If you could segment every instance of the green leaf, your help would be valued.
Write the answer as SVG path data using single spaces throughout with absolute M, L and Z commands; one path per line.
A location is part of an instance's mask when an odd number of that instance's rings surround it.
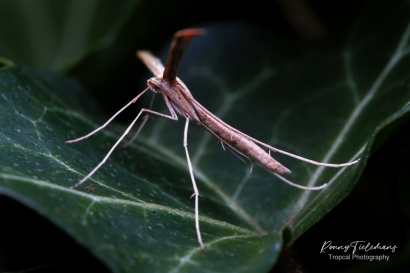
M 86 142 L 70 145 L 63 143 L 68 138 L 72 138 L 77 130 L 87 130 L 96 126 L 78 112 L 82 109 L 82 100 L 89 99 L 80 97 L 81 88 L 74 83 L 59 76 L 32 69 L 9 68 L 0 70 L 1 94 L 1 145 L 3 153 L 0 160 L 1 172 L 0 192 L 17 199 L 40 212 L 66 231 L 81 243 L 88 246 L 94 254 L 102 259 L 116 272 L 131 272 L 135 266 L 149 268 L 156 267 L 158 271 L 170 270 L 182 267 L 186 270 L 195 266 L 226 268 L 225 261 L 234 257 L 241 257 L 244 273 L 249 264 L 258 263 L 261 271 L 266 271 L 275 260 L 280 240 L 280 233 L 262 236 L 253 231 L 208 218 L 202 225 L 211 251 L 205 255 L 198 247 L 194 226 L 194 216 L 192 207 L 190 182 L 183 165 L 172 166 L 161 157 L 154 147 L 138 145 L 116 153 L 117 163 L 109 161 L 107 165 L 112 167 L 97 173 L 90 182 L 95 188 L 95 193 L 89 193 L 83 186 L 79 191 L 68 189 L 86 173 L 118 136 L 107 133 L 98 135 L 92 140 L 99 143 L 90 151 Z M 207 206 L 209 211 L 219 212 L 221 204 L 211 202 Z M 248 252 L 259 254 L 248 258 Z M 86 109 L 96 113 L 96 109 Z
M 103 123 L 105 119 L 79 85 L 61 76 L 35 69 L 7 67 L 0 70 L 0 144 L 2 151 L 0 158 L 0 191 L 30 206 L 55 223 L 89 249 L 115 272 L 134 272 L 137 268 L 144 272 L 267 272 L 275 262 L 284 243 L 292 242 L 334 207 L 350 192 L 364 167 L 373 147 L 377 147 L 409 116 L 410 104 L 409 79 L 409 48 L 410 28 L 408 7 L 379 5 L 378 9 L 367 11 L 349 33 L 345 48 L 340 50 L 316 51 L 293 41 L 285 41 L 257 29 L 243 25 L 209 26 L 207 36 L 196 38 L 189 47 L 178 74 L 199 102 L 226 122 L 241 131 L 276 147 L 314 160 L 341 163 L 361 157 L 360 163 L 352 167 L 332 169 L 313 166 L 279 154 L 272 155 L 293 171 L 287 178 L 299 184 L 314 186 L 329 183 L 325 190 L 312 192 L 292 188 L 257 166 L 249 176 L 251 165 L 246 165 L 228 151 L 224 151 L 214 138 L 202 128 L 192 123 L 189 129 L 188 145 L 200 194 L 200 224 L 207 252 L 203 253 L 199 248 L 194 227 L 194 202 L 189 197 L 193 192 L 182 145 L 184 122 L 174 122 L 158 117 L 150 121 L 137 141 L 126 149 L 118 148 L 103 166 L 85 183 L 76 190 L 68 189 L 99 163 L 124 130 L 123 126 L 114 125 L 78 143 L 68 144 L 63 142 L 88 133 Z M 400 17 L 385 16 L 400 8 Z M 160 97 L 153 108 L 160 109 Z M 88 192 L 86 186 L 94 186 L 94 191 Z M 130 94 L 129 101 L 137 94 Z
M 54 70 L 63 70 L 74 64 L 86 56 L 86 54 L 108 46 L 113 42 L 139 2 L 139 0 L 116 1 L 102 0 L 63 0 L 59 1 L 47 0 L 32 1 L 28 0 L 0 1 L 0 55 L 13 60 L 17 63 L 41 67 Z

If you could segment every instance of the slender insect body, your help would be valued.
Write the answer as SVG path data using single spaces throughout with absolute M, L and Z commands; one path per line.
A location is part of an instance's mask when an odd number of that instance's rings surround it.
M 279 174 L 288 174 L 292 172 L 282 165 L 272 157 L 268 153 L 242 134 L 236 132 L 231 130 L 222 123 L 215 119 L 210 115 L 197 103 L 193 105 L 191 102 L 196 102 L 186 85 L 178 78 L 172 82 L 167 81 L 159 77 L 152 77 L 147 83 L 150 89 L 163 95 L 166 102 L 168 99 L 172 109 L 180 115 L 191 120 L 198 124 L 203 125 L 217 138 L 237 152 L 247 158 L 252 162 L 261 166 L 268 171 Z
M 215 119 L 200 107 L 195 108 L 202 122 L 213 134 L 215 136 L 229 146 L 234 150 L 238 152 L 250 160 L 251 162 L 259 165 L 268 171 L 279 174 L 287 174 L 291 171 L 282 165 L 272 157 L 264 150 L 243 135 L 231 130 L 226 126 Z
M 169 101 L 171 108 L 182 117 L 188 118 L 196 123 L 200 123 L 199 119 L 195 111 L 191 101 L 194 100 L 191 94 L 188 89 L 182 81 L 178 77 L 174 82 L 169 82 L 159 77 L 154 77 L 149 79 L 147 83 L 150 89 L 163 95 L 165 101 Z
M 205 111 L 196 103 L 194 106 L 191 102 L 196 102 L 186 85 L 178 78 L 172 82 L 167 81 L 159 77 L 153 77 L 146 82 L 152 91 L 160 93 L 164 96 L 164 101 L 168 100 L 171 107 L 178 114 L 198 124 L 203 125 L 217 138 L 237 152 L 247 158 L 252 162 L 261 166 L 268 171 L 279 174 L 288 174 L 292 172 L 282 165 L 272 157 L 268 153 L 242 134 L 236 132 L 231 130 L 222 123 L 215 119 Z
M 176 32 L 171 48 L 165 68 L 162 64 L 161 61 L 148 51 L 138 51 L 137 56 L 142 60 L 155 76 L 147 81 L 148 88 L 143 91 L 120 110 L 103 125 L 90 133 L 77 139 L 66 141 L 68 143 L 78 142 L 92 135 L 105 127 L 120 113 L 129 106 L 134 103 L 144 94 L 150 89 L 155 92 L 149 108 L 142 108 L 137 116 L 127 129 L 110 150 L 104 159 L 86 176 L 70 188 L 75 188 L 80 185 L 89 178 L 103 165 L 114 150 L 129 132 L 133 126 L 141 117 L 143 121 L 140 127 L 127 146 L 136 138 L 148 119 L 148 115 L 155 115 L 172 120 L 177 121 L 178 117 L 177 114 L 185 118 L 186 122 L 184 131 L 183 144 L 185 151 L 190 175 L 194 192 L 193 196 L 195 200 L 195 226 L 200 247 L 205 251 L 205 246 L 202 239 L 199 222 L 199 192 L 195 181 L 195 177 L 188 150 L 188 129 L 189 121 L 192 121 L 202 126 L 219 140 L 237 153 L 270 172 L 286 183 L 294 187 L 305 190 L 319 190 L 325 188 L 326 184 L 317 187 L 313 186 L 302 186 L 289 181 L 280 175 L 290 173 L 290 171 L 269 155 L 271 151 L 278 152 L 315 165 L 337 168 L 349 166 L 357 163 L 359 159 L 351 162 L 340 164 L 321 163 L 292 154 L 278 149 L 251 137 L 230 126 L 214 115 L 195 100 L 190 92 L 183 82 L 176 76 L 180 62 L 185 50 L 189 43 L 194 37 L 205 34 L 205 30 L 201 29 L 189 29 Z M 151 110 L 155 93 L 161 93 L 169 111 L 170 115 Z M 269 151 L 267 152 L 260 147 L 263 147 Z M 145 112 L 145 116 L 141 115 Z

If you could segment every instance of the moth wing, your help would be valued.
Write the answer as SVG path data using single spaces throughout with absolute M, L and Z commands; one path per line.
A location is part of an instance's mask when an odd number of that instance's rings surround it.
M 139 50 L 136 54 L 138 58 L 140 58 L 150 71 L 157 77 L 158 77 L 162 78 L 164 70 L 164 66 L 159 58 L 155 57 L 151 52 L 143 50 Z
M 203 29 L 187 29 L 176 32 L 169 52 L 168 59 L 165 66 L 165 70 L 163 74 L 163 79 L 171 83 L 176 80 L 177 72 L 182 58 L 184 54 L 187 47 L 193 38 L 200 35 L 205 35 L 207 32 Z

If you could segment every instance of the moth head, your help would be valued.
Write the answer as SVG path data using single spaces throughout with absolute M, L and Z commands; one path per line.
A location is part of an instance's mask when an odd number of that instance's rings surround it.
M 148 79 L 147 83 L 150 89 L 154 92 L 159 92 L 160 94 L 161 90 L 161 86 L 162 86 L 160 79 L 158 77 L 155 77 Z

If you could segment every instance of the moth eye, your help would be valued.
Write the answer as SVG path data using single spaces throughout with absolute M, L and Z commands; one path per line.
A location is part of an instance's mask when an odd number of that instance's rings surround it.
M 150 89 L 154 91 L 154 92 L 158 92 L 160 88 L 156 84 L 152 79 L 149 79 L 147 82 L 148 85 Z

